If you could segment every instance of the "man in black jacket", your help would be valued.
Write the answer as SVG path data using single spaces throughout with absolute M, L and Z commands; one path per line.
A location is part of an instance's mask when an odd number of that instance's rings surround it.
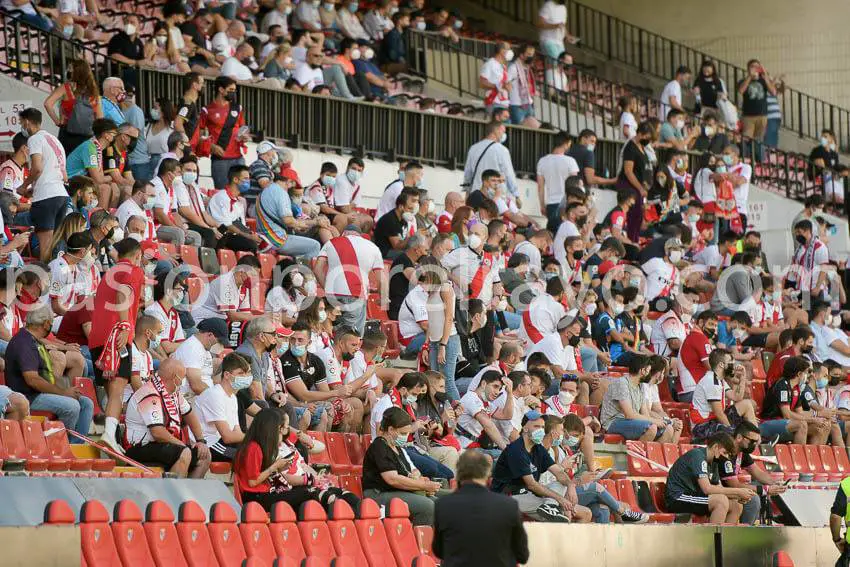
M 433 553 L 442 559 L 441 567 L 475 567 L 514 567 L 518 564 L 525 564 L 529 557 L 527 536 L 523 526 L 517 502 L 512 498 L 491 492 L 487 487 L 492 468 L 492 460 L 488 455 L 479 451 L 468 451 L 462 454 L 458 462 L 457 476 L 459 487 L 456 492 L 438 500 L 435 507 Z

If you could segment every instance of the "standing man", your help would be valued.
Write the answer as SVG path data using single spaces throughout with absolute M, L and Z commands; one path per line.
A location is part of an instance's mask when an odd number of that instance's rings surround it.
M 758 60 L 754 59 L 747 63 L 748 74 L 738 85 L 738 91 L 742 98 L 741 111 L 742 135 L 760 141 L 764 138 L 767 125 L 767 95 L 776 96 L 777 92 L 773 81 Z M 744 144 L 746 151 L 748 144 Z M 745 157 L 749 153 L 745 151 Z
M 183 93 L 174 122 L 174 129 L 178 132 L 183 133 L 189 141 L 190 145 L 194 147 L 194 145 L 197 141 L 196 132 L 200 117 L 200 110 L 198 107 L 199 96 L 203 90 L 204 80 L 203 76 L 195 72 L 191 72 L 183 77 Z
M 395 208 L 397 198 L 405 187 L 421 187 L 424 175 L 424 168 L 420 163 L 412 161 L 400 166 L 399 177 L 386 186 L 379 202 L 376 213 L 375 219 L 376 221 Z
M 537 178 L 538 195 L 540 202 L 540 212 L 547 217 L 547 229 L 553 233 L 556 233 L 560 224 L 559 206 L 565 195 L 565 185 L 568 178 L 580 173 L 577 161 L 566 154 L 571 145 L 571 137 L 562 131 L 555 135 L 553 150 L 538 161 L 536 170 Z
M 507 67 L 514 59 L 514 52 L 508 42 L 498 42 L 495 47 L 496 51 L 482 66 L 479 75 L 479 87 L 487 91 L 484 101 L 489 115 L 497 109 L 507 109 L 509 105 L 509 99 L 512 88 Z
M 467 154 L 464 170 L 464 185 L 469 193 L 480 190 L 482 185 L 482 173 L 487 170 L 496 170 L 504 177 L 507 188 L 511 195 L 516 197 L 518 193 L 517 181 L 510 153 L 504 144 L 507 139 L 506 125 L 500 122 L 492 121 L 486 126 L 484 138 L 470 147 Z
M 668 113 L 673 109 L 679 110 L 684 112 L 682 91 L 682 87 L 686 85 L 690 80 L 691 76 L 691 71 L 689 67 L 685 66 L 679 66 L 676 71 L 675 78 L 666 85 L 661 94 L 658 118 L 663 123 L 666 121 Z
M 65 151 L 57 138 L 41 128 L 43 114 L 35 108 L 27 108 L 19 114 L 21 132 L 26 136 L 30 162 L 30 172 L 17 192 L 22 196 L 29 196 L 31 203 L 31 220 L 34 227 L 40 250 L 47 249 L 53 237 L 53 231 L 61 222 L 66 214 L 68 194 L 65 188 L 67 182 L 66 159 Z
M 492 461 L 489 455 L 478 451 L 468 451 L 462 454 L 458 462 L 458 488 L 454 493 L 437 500 L 435 507 L 433 551 L 437 557 L 443 558 L 441 564 L 446 567 L 468 567 L 472 566 L 491 567 L 514 567 L 527 562 L 529 557 L 527 535 L 524 529 L 517 502 L 509 497 L 492 493 L 487 489 L 491 475 Z
M 206 129 L 210 144 L 211 171 L 216 189 L 222 189 L 228 184 L 228 173 L 233 166 L 245 164 L 243 156 L 243 143 L 237 136 L 238 131 L 246 124 L 242 107 L 236 101 L 237 84 L 234 80 L 220 75 L 215 82 L 216 97 L 213 101 L 202 109 L 198 126 L 202 131 Z

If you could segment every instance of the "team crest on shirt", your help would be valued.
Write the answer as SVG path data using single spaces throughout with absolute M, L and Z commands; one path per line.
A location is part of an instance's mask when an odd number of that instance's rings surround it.
M 314 367 L 310 366 L 312 367 L 307 368 L 306 371 L 307 374 L 312 376 L 316 372 L 315 367 Z
M 708 466 L 706 461 L 702 461 L 701 465 L 701 469 L 703 473 L 707 474 L 708 472 Z
M 230 113 L 234 118 L 238 117 L 238 111 L 234 110 L 233 109 Z
M 783 391 L 781 392 L 780 393 L 780 401 L 783 402 L 788 402 L 788 393 L 787 391 Z
M 484 258 L 482 262 L 483 265 L 486 266 L 490 267 L 492 264 L 492 260 L 489 258 Z
M 726 461 L 724 465 L 724 469 L 726 474 L 732 474 L 734 471 L 734 467 L 731 461 Z

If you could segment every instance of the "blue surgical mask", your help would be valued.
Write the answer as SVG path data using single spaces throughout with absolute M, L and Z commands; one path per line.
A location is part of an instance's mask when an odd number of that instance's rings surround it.
M 237 376 L 233 377 L 233 389 L 237 391 L 249 388 L 254 378 L 250 375 L 245 375 L 243 376 Z
M 284 343 L 277 347 L 277 352 L 279 356 L 282 356 L 289 348 L 289 344 L 288 342 L 284 342 Z
M 154 338 L 149 341 L 149 348 L 152 349 L 157 349 L 160 345 L 161 342 L 159 338 Z
M 733 157 L 730 155 L 723 155 L 722 159 L 724 163 L 728 166 L 732 166 L 733 164 Z
M 536 445 L 538 445 L 542 443 L 545 436 L 545 430 L 541 428 L 542 429 L 537 429 L 531 432 L 530 437 L 531 441 Z
M 563 436 L 560 436 L 556 438 L 553 438 L 552 443 L 552 445 L 557 447 L 561 445 L 563 440 Z
M 820 378 L 816 380 L 816 385 L 818 389 L 823 389 L 827 387 L 829 382 L 827 378 Z
M 362 172 L 355 170 L 352 169 L 347 171 L 347 176 L 348 180 L 352 183 L 357 183 L 360 179 L 362 175 Z
M 399 171 L 398 176 L 399 180 L 403 182 L 405 181 L 406 175 L 404 171 Z
M 74 30 L 74 26 L 72 25 L 68 25 L 70 26 L 63 26 L 62 31 L 64 37 L 69 38 L 73 35 Z
M 418 397 L 414 395 L 409 395 L 405 397 L 405 403 L 409 405 L 411 405 L 417 403 L 418 399 Z
M 305 355 L 307 351 L 306 345 L 293 345 L 289 348 L 294 357 L 301 357 Z
M 572 449 L 578 446 L 580 441 L 581 440 L 577 437 L 573 436 L 569 436 L 566 441 L 566 445 L 570 448 Z
M 251 185 L 250 180 L 243 180 L 245 181 L 241 181 L 238 185 L 238 189 L 240 193 L 244 193 L 250 190 Z
M 324 175 L 321 180 L 321 183 L 325 186 L 329 186 L 334 185 L 335 181 L 335 177 L 333 176 L 328 175 Z
M 397 447 L 404 447 L 407 443 L 408 436 L 404 434 L 400 434 L 395 437 L 395 443 Z

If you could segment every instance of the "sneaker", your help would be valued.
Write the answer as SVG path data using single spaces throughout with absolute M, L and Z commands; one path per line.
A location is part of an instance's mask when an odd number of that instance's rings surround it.
M 105 431 L 100 440 L 101 443 L 107 446 L 119 454 L 124 455 L 124 450 L 120 443 L 116 440 L 114 434 L 110 434 Z
M 647 523 L 650 519 L 649 515 L 645 513 L 628 510 L 621 515 L 623 523 L 635 523 L 640 524 Z
M 555 504 L 550 504 L 543 504 L 536 509 L 536 513 L 543 521 L 552 522 L 569 523 L 570 519 L 564 514 L 559 506 Z

